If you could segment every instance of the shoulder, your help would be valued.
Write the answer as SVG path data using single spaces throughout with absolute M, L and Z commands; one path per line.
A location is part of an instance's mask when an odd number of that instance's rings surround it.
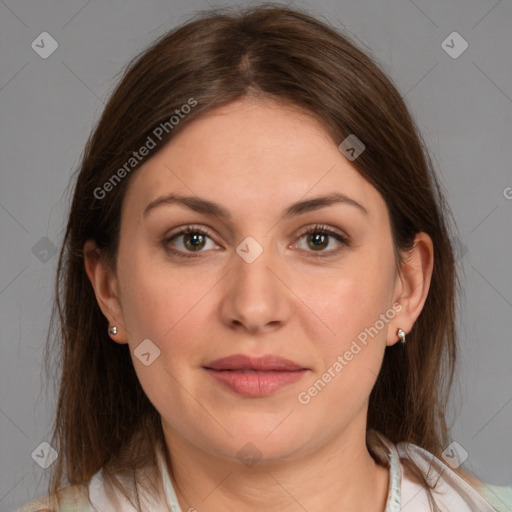
M 512 486 L 501 486 L 489 484 L 478 486 L 477 489 L 493 506 L 498 512 L 512 512 Z
M 88 490 L 82 486 L 77 486 L 73 485 L 62 488 L 57 493 L 58 504 L 48 496 L 39 498 L 31 502 L 16 510 L 15 512 L 96 512 L 96 510 L 91 504 L 88 498 Z
M 100 469 L 96 474 L 92 476 L 88 484 L 80 485 L 71 485 L 60 489 L 57 493 L 57 499 L 47 496 L 43 497 L 31 502 L 14 512 L 104 512 L 108 511 L 125 512 L 137 512 L 135 501 L 137 497 L 149 504 L 147 510 L 154 512 L 165 512 L 168 508 L 160 493 L 153 497 L 140 483 L 159 482 L 159 476 L 152 467 L 138 468 L 136 475 L 128 475 L 116 474 L 115 479 L 124 492 L 114 485 L 111 478 L 105 477 L 104 470 Z
M 481 484 L 471 484 L 455 473 L 449 466 L 429 452 L 418 446 L 408 443 L 398 443 L 397 449 L 402 459 L 407 458 L 413 461 L 433 488 L 433 495 L 437 505 L 446 505 L 451 510 L 487 512 L 512 512 L 512 488 Z

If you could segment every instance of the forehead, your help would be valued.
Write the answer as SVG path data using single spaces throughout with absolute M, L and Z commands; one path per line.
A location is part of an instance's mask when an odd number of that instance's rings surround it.
M 132 179 L 122 206 L 138 217 L 150 202 L 163 194 L 173 192 L 190 195 L 195 195 L 238 208 L 246 214 L 249 209 L 254 215 L 270 211 L 273 207 L 287 205 L 310 196 L 340 192 L 365 205 L 372 216 L 379 216 L 386 207 L 382 198 L 375 188 L 367 182 L 342 154 L 321 123 L 313 117 L 291 106 L 261 99 L 246 98 L 213 110 L 193 120 L 165 146 L 138 169 Z

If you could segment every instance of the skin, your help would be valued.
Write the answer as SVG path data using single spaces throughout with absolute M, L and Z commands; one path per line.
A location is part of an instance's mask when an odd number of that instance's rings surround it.
M 169 471 L 183 512 L 194 506 L 198 511 L 242 510 L 246 511 L 351 510 L 384 511 L 390 471 L 375 462 L 366 448 L 365 437 L 369 395 L 375 383 L 386 347 L 398 342 L 397 328 L 409 333 L 424 304 L 432 275 L 433 253 L 431 237 L 420 232 L 401 270 L 395 267 L 388 210 L 382 196 L 353 167 L 317 120 L 291 107 L 263 99 L 245 98 L 199 117 L 134 173 L 123 203 L 120 242 L 116 273 L 106 265 L 91 241 L 86 244 L 86 269 L 103 313 L 118 330 L 112 340 L 130 345 L 134 366 L 143 389 L 161 415 L 166 442 Z M 243 397 L 218 383 L 201 367 L 214 359 L 240 353 L 251 355 L 277 354 L 309 368 L 301 380 L 264 398 Z M 305 391 L 350 347 L 357 335 L 372 325 L 395 304 L 402 307 L 350 362 L 306 405 L 297 400 L 298 393 Z M 201 197 L 220 204 L 232 214 L 231 220 L 196 212 L 177 204 L 166 204 L 143 214 L 148 203 L 170 192 Z M 293 202 L 339 191 L 366 207 L 367 215 L 349 204 L 336 204 L 280 221 L 281 212 Z M 166 250 L 162 240 L 190 223 L 210 230 L 198 253 L 184 235 L 166 245 L 197 257 L 182 259 Z M 352 245 L 346 246 L 331 236 L 319 250 L 301 230 L 320 224 L 350 237 Z M 238 255 L 236 247 L 250 235 L 264 250 L 251 264 Z M 147 367 L 132 352 L 147 338 L 160 350 L 160 355 Z M 249 442 L 256 446 L 262 458 L 253 466 L 244 465 L 236 453 Z

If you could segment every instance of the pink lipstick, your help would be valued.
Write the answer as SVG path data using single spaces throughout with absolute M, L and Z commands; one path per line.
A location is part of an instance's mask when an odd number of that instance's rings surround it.
M 301 379 L 308 369 L 294 362 L 279 356 L 271 355 L 252 357 L 240 354 L 230 356 L 207 363 L 204 367 L 215 379 L 241 395 L 249 397 L 261 397 L 268 396 L 280 389 Z

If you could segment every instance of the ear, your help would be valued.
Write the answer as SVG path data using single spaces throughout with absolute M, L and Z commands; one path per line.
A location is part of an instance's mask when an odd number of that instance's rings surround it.
M 114 272 L 102 256 L 101 252 L 97 247 L 94 241 L 88 240 L 84 246 L 84 263 L 86 272 L 94 290 L 97 301 L 100 308 L 109 323 L 109 327 L 115 326 L 117 329 L 117 333 L 108 335 L 116 342 L 122 344 L 127 343 L 126 331 L 124 327 L 124 323 L 121 305 L 119 298 L 119 289 L 117 277 Z
M 399 339 L 396 331 L 400 328 L 406 333 L 410 332 L 415 322 L 422 310 L 428 294 L 432 277 L 434 258 L 433 242 L 428 234 L 421 232 L 416 235 L 412 249 L 405 255 L 403 264 L 397 276 L 395 302 L 399 302 L 402 308 L 395 317 L 393 327 L 389 332 L 387 343 L 390 346 L 395 344 Z

